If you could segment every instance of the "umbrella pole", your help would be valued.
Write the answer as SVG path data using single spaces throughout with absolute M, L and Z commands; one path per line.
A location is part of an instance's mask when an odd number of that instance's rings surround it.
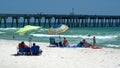
M 29 45 L 31 48 L 32 45 L 32 41 L 31 43 L 32 39 L 33 38 L 29 37 Z
M 59 33 L 59 38 L 61 43 L 61 38 Z

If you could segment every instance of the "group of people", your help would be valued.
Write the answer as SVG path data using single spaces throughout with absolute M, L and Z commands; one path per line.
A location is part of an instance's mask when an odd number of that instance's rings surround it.
M 93 44 L 88 43 L 84 38 L 82 42 L 81 40 L 80 43 L 78 43 L 77 47 L 88 47 L 95 46 L 96 42 L 96 39 L 94 35 L 93 40 Z M 64 36 L 63 45 L 63 46 L 67 47 L 65 46 L 70 46 L 68 41 Z
M 22 41 L 23 42 L 19 43 L 17 49 L 18 47 L 18 53 L 16 54 L 23 55 L 38 55 L 42 53 L 42 51 L 39 46 L 34 43 L 33 44 L 30 48 L 28 45 L 27 45 Z
M 54 37 L 50 37 L 49 39 L 50 41 L 50 45 L 53 44 L 51 45 L 56 45 L 57 47 L 61 46 L 59 47 L 64 47 L 69 46 L 69 45 L 68 41 L 65 37 L 62 44 L 61 40 L 59 43 L 56 42 Z
M 88 43 L 85 39 L 84 39 L 78 43 L 76 47 L 82 47 L 95 49 L 101 49 L 101 47 L 100 46 L 96 46 L 96 39 L 94 35 L 93 40 L 93 44 Z
M 31 47 L 27 45 L 22 41 L 22 42 L 18 44 L 18 54 L 27 55 L 37 55 L 42 53 L 42 51 L 39 46 L 34 43 L 33 44 Z M 88 42 L 84 39 L 77 44 L 78 45 L 72 46 L 75 47 L 83 47 L 88 48 L 99 49 L 102 47 L 96 46 L 96 39 L 94 35 L 93 40 L 93 44 L 88 43 Z M 55 41 L 51 41 L 54 42 L 56 46 L 69 47 L 70 46 L 68 41 L 64 36 L 63 42 L 56 43 Z M 52 38 L 51 37 L 51 39 L 52 39 Z M 54 38 L 54 40 L 55 40 L 55 39 Z
M 82 47 L 89 48 L 98 49 L 102 47 L 96 46 L 96 39 L 94 35 L 93 40 L 93 44 L 88 43 L 88 42 L 84 39 L 77 44 L 78 45 L 72 46 L 75 47 Z M 59 43 L 57 43 L 57 46 L 70 47 L 71 47 L 69 44 L 68 40 L 64 37 L 63 41 Z M 56 44 L 56 43 L 55 42 L 55 44 Z

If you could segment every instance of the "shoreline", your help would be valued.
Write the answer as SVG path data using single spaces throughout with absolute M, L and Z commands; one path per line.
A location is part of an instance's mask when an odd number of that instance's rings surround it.
M 103 48 L 106 48 L 110 49 L 108 48 L 113 49 L 120 49 L 120 47 L 116 47 L 115 45 L 115 47 L 112 45 L 107 45 L 112 47 L 102 46 L 98 45 L 99 46 Z M 11 41 L 17 41 L 21 42 L 21 40 L 9 39 L 0 39 L 0 40 L 4 40 L 8 41 L 6 40 Z M 33 41 L 31 42 L 41 43 L 45 43 L 49 44 L 49 42 L 41 42 L 37 41 Z M 77 44 L 73 44 L 70 46 L 74 46 L 78 44 L 76 43 Z M 24 41 L 27 42 L 29 45 L 29 41 L 27 40 Z M 96 46 L 97 46 L 97 45 L 96 45 Z
M 120 49 L 106 48 L 99 49 L 83 48 L 52 48 L 48 47 L 49 45 L 49 43 L 35 42 L 36 44 L 40 45 L 40 46 L 43 51 L 42 55 L 36 56 L 14 56 L 12 55 L 17 53 L 17 48 L 16 50 L 17 44 L 21 41 L 10 40 L 6 40 L 0 39 L 0 51 L 1 49 L 0 53 L 1 57 L 0 55 L 0 66 L 3 68 L 16 68 L 14 67 L 21 68 L 34 68 L 32 67 L 39 68 L 68 68 L 66 67 L 73 68 L 119 68 L 120 66 Z M 26 44 L 30 43 L 26 41 L 25 41 Z

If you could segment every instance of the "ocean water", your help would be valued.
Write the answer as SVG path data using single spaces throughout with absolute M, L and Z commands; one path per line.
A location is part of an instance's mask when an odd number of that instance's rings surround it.
M 65 32 L 59 35 L 49 35 L 48 33 L 48 29 L 50 28 L 43 28 L 33 31 L 29 32 L 25 35 L 21 35 L 17 34 L 14 33 L 22 27 L 17 28 L 15 27 L 12 28 L 10 27 L 6 28 L 0 28 L 0 39 L 15 40 L 25 41 L 29 41 L 29 38 L 33 39 L 32 40 L 32 42 L 45 42 L 49 43 L 49 37 L 55 37 L 56 41 L 58 42 L 60 41 L 59 36 L 61 37 L 61 40 L 63 40 L 63 37 L 66 37 L 70 44 L 74 44 L 75 45 L 84 39 L 85 39 L 90 43 L 92 43 L 93 36 L 97 37 L 96 38 L 96 45 L 99 46 L 111 48 L 120 48 L 120 27 L 90 27 L 80 28 L 82 27 L 76 28 L 70 28 Z M 88 36 L 89 35 L 91 36 Z

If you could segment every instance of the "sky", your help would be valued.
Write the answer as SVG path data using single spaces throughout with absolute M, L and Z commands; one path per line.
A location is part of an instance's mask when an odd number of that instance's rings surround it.
M 39 13 L 46 14 L 70 14 L 68 13 L 72 12 L 72 8 L 74 8 L 74 14 L 78 14 L 93 15 L 120 15 L 120 0 L 0 0 L 0 14 L 2 13 L 17 14 L 35 14 Z

